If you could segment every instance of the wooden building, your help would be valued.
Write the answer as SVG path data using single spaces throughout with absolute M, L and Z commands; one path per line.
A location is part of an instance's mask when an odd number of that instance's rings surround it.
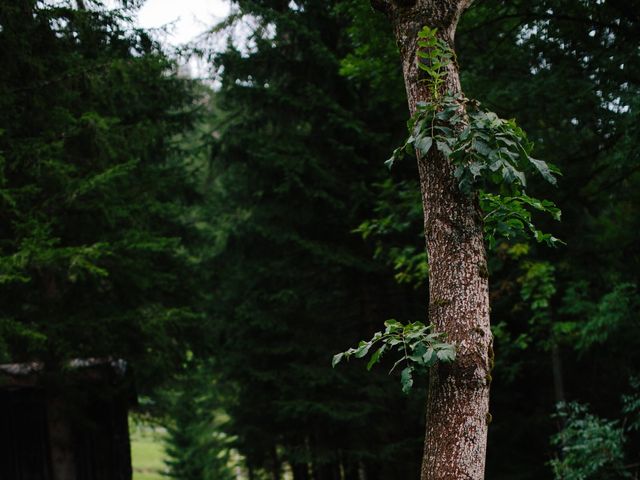
M 128 408 L 135 399 L 125 362 L 101 359 L 72 360 L 61 372 L 48 371 L 41 363 L 11 364 L 0 365 L 0 480 L 131 480 L 132 475 L 128 423 Z

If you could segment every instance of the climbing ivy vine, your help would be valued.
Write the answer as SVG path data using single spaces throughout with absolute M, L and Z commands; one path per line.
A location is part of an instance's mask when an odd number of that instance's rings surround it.
M 535 211 L 549 214 L 554 220 L 560 220 L 561 210 L 551 201 L 537 199 L 526 194 L 528 172 L 535 172 L 552 185 L 556 185 L 559 172 L 554 166 L 531 156 L 533 145 L 513 119 L 501 119 L 493 112 L 482 109 L 481 104 L 462 95 L 445 90 L 447 71 L 456 58 L 447 42 L 437 37 L 437 29 L 426 26 L 419 32 L 417 44 L 418 67 L 424 74 L 429 93 L 429 101 L 418 103 L 414 114 L 408 122 L 409 137 L 385 163 L 390 168 L 407 154 L 428 158 L 429 153 L 436 150 L 451 160 L 460 191 L 465 195 L 477 195 L 483 214 L 484 233 L 490 249 L 494 248 L 497 238 L 511 239 L 524 236 L 554 246 L 562 242 L 552 235 L 541 231 L 533 223 L 532 216 Z M 366 357 L 373 345 L 380 344 L 369 360 L 368 369 L 378 362 L 386 351 L 395 349 L 401 355 L 389 373 L 404 363 L 401 375 L 402 390 L 406 393 L 412 388 L 415 369 L 425 369 L 439 362 L 453 362 L 456 356 L 455 346 L 445 342 L 444 334 L 433 331 L 433 326 L 415 322 L 404 325 L 394 320 L 385 322 L 386 330 L 375 334 L 370 341 L 361 341 L 358 347 L 336 354 L 332 363 L 334 367 L 343 359 Z
M 478 194 L 484 217 L 485 236 L 491 249 L 495 244 L 497 238 L 514 238 L 519 235 L 531 237 L 552 246 L 562 243 L 552 235 L 538 230 L 532 221 L 532 211 L 547 213 L 559 221 L 561 212 L 551 201 L 537 199 L 526 194 L 527 181 L 526 174 L 533 171 L 554 186 L 557 182 L 556 177 L 560 172 L 552 165 L 531 156 L 533 145 L 513 119 L 507 120 L 500 118 L 493 112 L 482 109 L 481 104 L 458 93 L 444 91 L 446 75 L 450 64 L 455 61 L 455 55 L 447 43 L 436 36 L 437 30 L 426 26 L 419 32 L 418 45 L 418 66 L 426 75 L 421 81 L 426 82 L 429 89 L 430 101 L 418 103 L 415 113 L 408 123 L 409 136 L 402 146 L 394 150 L 392 157 L 384 163 L 390 168 L 407 154 L 426 156 L 433 150 L 438 150 L 452 161 L 460 190 L 467 195 Z

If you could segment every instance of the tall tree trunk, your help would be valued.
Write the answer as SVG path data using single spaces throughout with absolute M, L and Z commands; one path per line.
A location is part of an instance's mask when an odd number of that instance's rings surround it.
M 422 480 L 478 480 L 484 478 L 487 432 L 489 420 L 489 388 L 493 352 L 489 318 L 488 273 L 480 212 L 477 199 L 462 194 L 453 175 L 452 166 L 448 158 L 434 148 L 426 158 L 417 157 L 424 212 L 424 226 L 430 268 L 429 281 L 429 318 L 438 332 L 446 332 L 449 341 L 457 346 L 457 358 L 453 364 L 435 366 L 430 375 L 425 444 L 421 474 Z M 417 101 L 429 101 L 429 88 L 421 81 L 416 56 L 418 31 L 425 25 L 438 28 L 438 35 L 453 47 L 455 31 L 460 16 L 471 0 L 372 0 L 372 5 L 387 14 L 392 24 L 401 57 L 410 113 L 415 113 Z M 451 63 L 446 82 L 446 89 L 453 92 L 461 91 L 457 64 Z
M 275 445 L 272 445 L 271 450 L 271 472 L 272 480 L 280 480 L 281 474 L 281 463 L 278 457 L 277 449 Z

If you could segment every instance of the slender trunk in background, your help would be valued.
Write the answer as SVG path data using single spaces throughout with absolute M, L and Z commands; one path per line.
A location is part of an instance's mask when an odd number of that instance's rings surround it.
M 555 399 L 556 403 L 560 403 L 565 401 L 564 381 L 562 371 L 562 364 L 560 352 L 559 348 L 555 340 L 552 345 L 551 353 L 554 388 Z
M 490 372 L 493 360 L 492 337 L 490 329 L 487 263 L 480 210 L 476 199 L 461 193 L 454 178 L 452 166 L 448 158 L 433 147 L 426 158 L 417 157 L 424 212 L 424 227 L 430 268 L 429 281 L 429 320 L 439 332 L 447 332 L 448 340 L 457 346 L 457 358 L 453 364 L 434 366 L 430 376 L 425 445 L 421 474 L 421 480 L 479 480 L 484 478 L 489 408 Z M 391 21 L 401 57 L 410 113 L 414 114 L 417 102 L 430 100 L 428 87 L 420 78 L 416 55 L 418 31 L 425 25 L 438 28 L 438 35 L 453 47 L 457 21 L 471 0 L 372 0 L 372 6 L 386 14 Z M 458 65 L 451 63 L 445 88 L 452 92 L 461 92 Z
M 366 469 L 364 463 L 360 460 L 358 463 L 358 480 L 367 480 L 367 476 Z
M 272 464 L 271 468 L 272 480 L 280 480 L 281 476 L 281 464 L 278 455 L 277 450 L 275 445 L 272 445 L 271 454 L 271 460 Z
M 59 396 L 47 397 L 47 414 L 52 474 L 53 480 L 75 480 L 76 477 L 73 436 L 66 405 L 64 399 Z

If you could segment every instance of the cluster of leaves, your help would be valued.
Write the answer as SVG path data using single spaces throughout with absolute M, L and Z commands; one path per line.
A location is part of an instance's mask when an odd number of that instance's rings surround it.
M 455 62 L 455 54 L 447 42 L 437 36 L 437 28 L 431 28 L 425 25 L 422 30 L 418 33 L 417 45 L 418 67 L 423 71 L 427 73 L 429 77 L 428 84 L 431 92 L 432 98 L 437 99 L 440 97 L 441 91 L 446 79 L 447 69 L 452 62 Z
M 407 124 L 410 135 L 402 146 L 394 150 L 392 157 L 384 163 L 390 168 L 407 153 L 426 157 L 433 148 L 450 158 L 455 168 L 454 173 L 461 191 L 468 195 L 480 192 L 481 205 L 486 213 L 485 223 L 489 245 L 494 247 L 497 235 L 507 238 L 531 235 L 536 241 L 554 245 L 560 243 L 558 239 L 537 229 L 532 222 L 532 210 L 549 214 L 556 220 L 560 220 L 560 210 L 550 201 L 537 199 L 526 195 L 526 172 L 535 172 L 552 185 L 556 185 L 557 168 L 531 156 L 533 145 L 513 119 L 501 119 L 494 112 L 483 110 L 479 102 L 469 99 L 458 93 L 447 92 L 441 94 L 445 80 L 448 65 L 453 61 L 454 53 L 446 42 L 437 37 L 437 30 L 426 27 L 419 33 L 418 47 L 419 67 L 427 73 L 431 101 L 418 102 L 415 113 Z M 499 192 L 491 194 L 490 189 Z
M 555 281 L 555 267 L 548 262 L 537 262 L 524 262 L 523 267 L 525 273 L 520 280 L 522 285 L 521 290 L 521 295 L 523 299 L 529 303 L 531 309 L 534 313 L 543 312 L 549 309 L 551 299 L 556 292 Z
M 424 247 L 424 238 L 422 231 L 407 238 L 406 232 L 411 230 L 412 225 L 421 221 L 423 213 L 419 189 L 409 182 L 394 182 L 391 178 L 387 178 L 383 181 L 373 185 L 376 190 L 376 196 L 374 208 L 375 217 L 364 221 L 353 231 L 362 235 L 364 240 L 371 239 L 375 240 L 374 258 L 393 267 L 395 280 L 400 284 L 408 284 L 418 288 L 424 285 L 428 277 L 429 269 L 427 254 Z
M 396 360 L 389 372 L 391 374 L 400 364 L 405 364 L 400 377 L 403 392 L 408 393 L 413 385 L 414 372 L 428 368 L 439 362 L 449 363 L 454 361 L 456 356 L 455 346 L 444 341 L 446 334 L 433 331 L 433 325 L 426 325 L 420 322 L 409 323 L 405 325 L 395 320 L 386 320 L 384 332 L 376 332 L 370 341 L 361 341 L 358 346 L 334 355 L 332 363 L 333 368 L 344 359 L 348 360 L 351 357 L 364 358 L 375 345 L 380 345 L 371 356 L 367 366 L 368 371 L 380 360 L 386 351 L 395 349 L 400 354 L 400 358 Z
M 627 417 L 628 423 L 628 429 L 632 431 L 640 431 L 640 377 L 635 376 L 630 378 L 630 385 L 632 389 L 632 392 L 622 396 L 622 402 L 623 406 L 622 413 Z
M 560 221 L 561 211 L 554 203 L 548 200 L 540 200 L 523 194 L 514 196 L 500 195 L 480 191 L 479 196 L 480 206 L 484 213 L 483 217 L 485 238 L 490 248 L 494 249 L 498 239 L 503 238 L 509 240 L 517 239 L 524 231 L 528 231 L 533 238 L 539 243 L 544 243 L 550 246 L 555 246 L 563 242 L 551 234 L 543 232 L 536 227 L 532 219 L 532 210 L 550 214 L 554 220 Z
M 618 339 L 622 336 L 627 336 L 632 332 L 637 331 L 637 313 L 640 309 L 640 299 L 636 283 L 623 282 L 614 285 L 611 290 L 594 301 L 592 291 L 588 282 L 582 280 L 572 282 L 566 290 L 560 312 L 565 316 L 565 320 L 554 325 L 556 332 L 572 344 L 577 351 L 584 352 L 593 347 L 604 344 L 613 339 Z
M 522 260 L 520 267 L 522 271 L 522 275 L 518 277 L 517 281 L 520 285 L 520 296 L 527 306 L 531 315 L 528 319 L 528 329 L 520 333 L 516 340 L 521 348 L 527 348 L 537 339 L 544 339 L 538 343 L 543 349 L 547 350 L 553 347 L 557 340 L 555 335 L 549 335 L 553 330 L 553 322 L 551 301 L 556 292 L 556 283 L 555 268 L 550 262 L 531 260 Z
M 555 417 L 564 423 L 564 428 L 552 437 L 551 441 L 552 445 L 560 449 L 562 455 L 548 462 L 553 469 L 555 480 L 611 479 L 630 478 L 629 472 L 625 471 L 624 462 L 624 430 L 618 421 L 602 419 L 590 413 L 587 406 L 577 403 L 560 403 Z

